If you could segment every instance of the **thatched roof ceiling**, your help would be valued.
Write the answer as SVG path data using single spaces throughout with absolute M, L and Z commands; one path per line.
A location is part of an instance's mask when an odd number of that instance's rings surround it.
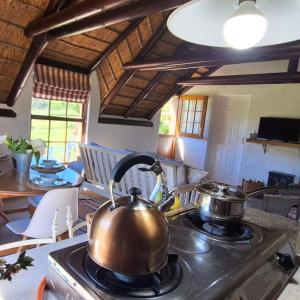
M 162 31 L 160 36 L 143 57 L 148 58 L 159 58 L 174 55 L 183 42 L 170 34 L 164 24 L 169 13 L 160 12 L 153 15 L 145 17 L 127 37 L 116 45 L 115 49 L 104 59 L 96 69 L 99 85 L 101 100 L 105 105 L 100 112 L 104 114 L 144 118 L 149 118 L 161 107 L 161 103 L 177 92 L 176 80 L 183 78 L 191 71 L 185 70 L 165 72 L 159 76 L 157 72 L 135 72 L 116 93 L 116 86 L 127 71 L 123 71 L 123 65 L 132 61 L 139 56 L 144 48 L 158 30 Z M 32 43 L 32 39 L 25 36 L 24 31 L 27 25 L 43 16 L 50 0 L 1 0 L 0 5 L 0 103 L 5 103 L 27 53 Z M 122 33 L 130 26 L 131 22 L 127 21 L 81 34 L 66 37 L 49 42 L 41 54 L 40 59 L 78 67 L 87 70 L 97 61 Z M 113 90 L 114 96 L 107 103 L 107 99 Z M 147 94 L 143 93 L 145 87 L 149 90 Z M 203 68 L 202 72 L 207 71 Z M 134 109 L 130 108 L 133 104 Z
M 153 14 L 143 18 L 120 22 L 113 25 L 79 34 L 49 41 L 47 45 L 39 55 L 39 60 L 45 63 L 59 65 L 87 73 L 95 69 L 98 77 L 101 102 L 100 114 L 150 119 L 160 107 L 175 94 L 181 93 L 184 88 L 177 85 L 178 81 L 211 73 L 214 68 L 184 69 L 170 70 L 161 72 L 157 71 L 124 70 L 123 65 L 136 61 L 166 58 L 181 55 L 203 54 L 212 53 L 211 48 L 202 46 L 194 46 L 183 42 L 170 34 L 166 27 L 166 20 L 170 11 Z M 0 103 L 13 104 L 19 89 L 18 82 L 22 83 L 20 79 L 20 71 L 26 56 L 29 56 L 33 43 L 33 39 L 25 37 L 24 30 L 30 23 L 41 18 L 49 13 L 49 7 L 56 3 L 55 11 L 83 2 L 79 0 L 0 0 Z M 135 0 L 131 3 L 140 2 Z

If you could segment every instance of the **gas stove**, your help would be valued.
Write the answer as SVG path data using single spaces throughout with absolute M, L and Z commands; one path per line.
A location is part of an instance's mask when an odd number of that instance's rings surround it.
M 285 236 L 277 231 L 261 227 L 251 223 L 242 221 L 237 223 L 220 226 L 203 222 L 195 210 L 172 218 L 169 222 L 171 244 L 167 263 L 159 272 L 144 276 L 128 276 L 110 271 L 96 265 L 87 254 L 87 243 L 82 243 L 50 253 L 49 258 L 49 268 L 47 278 L 50 291 L 58 299 L 135 299 L 139 298 L 156 300 L 191 299 L 211 300 L 219 299 L 240 300 L 275 299 L 299 267 L 293 250 Z

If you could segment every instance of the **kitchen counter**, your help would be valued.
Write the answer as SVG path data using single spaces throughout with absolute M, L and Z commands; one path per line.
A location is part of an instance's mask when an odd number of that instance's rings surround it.
M 273 228 L 277 229 L 287 235 L 291 244 L 292 244 L 299 259 L 300 259 L 300 230 L 299 223 L 295 220 L 286 217 L 271 213 L 265 212 L 261 210 L 253 208 L 247 208 L 245 214 L 244 220 L 257 224 L 264 227 Z

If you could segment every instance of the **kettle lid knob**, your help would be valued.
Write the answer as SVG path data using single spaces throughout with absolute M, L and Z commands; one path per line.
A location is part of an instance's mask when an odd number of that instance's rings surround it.
M 134 197 L 140 196 L 142 193 L 140 189 L 135 187 L 132 187 L 129 191 L 130 195 Z

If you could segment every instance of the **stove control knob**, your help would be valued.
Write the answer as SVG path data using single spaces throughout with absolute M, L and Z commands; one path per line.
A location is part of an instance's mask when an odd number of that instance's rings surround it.
M 288 271 L 294 268 L 295 266 L 292 259 L 291 255 L 287 254 L 284 254 L 277 252 L 275 255 L 276 260 L 280 267 L 281 267 L 285 270 L 283 271 Z

